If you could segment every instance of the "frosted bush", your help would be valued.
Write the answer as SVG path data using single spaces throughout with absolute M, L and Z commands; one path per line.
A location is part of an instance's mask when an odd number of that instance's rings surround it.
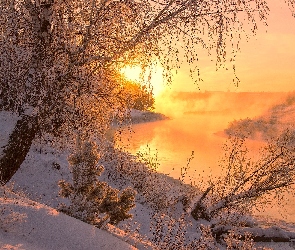
M 105 182 L 99 181 L 98 178 L 104 170 L 104 167 L 98 164 L 100 157 L 97 146 L 94 142 L 87 141 L 82 144 L 78 139 L 77 146 L 77 151 L 68 158 L 69 162 L 72 168 L 73 180 L 73 184 L 62 180 L 59 182 L 60 190 L 60 196 L 70 199 L 70 205 L 61 204 L 59 209 L 67 214 L 90 224 L 101 227 L 106 223 L 116 224 L 124 220 L 132 217 L 132 215 L 127 212 L 135 206 L 135 197 L 136 193 L 132 188 L 127 188 L 121 191 L 111 187 Z
M 242 235 L 238 233 L 237 233 L 233 230 L 231 230 L 225 238 L 226 239 L 224 239 L 227 245 L 227 250 L 235 249 L 242 250 L 252 250 L 257 249 L 254 247 L 254 243 L 252 235 L 250 233 L 246 232 L 244 236 L 242 238 Z

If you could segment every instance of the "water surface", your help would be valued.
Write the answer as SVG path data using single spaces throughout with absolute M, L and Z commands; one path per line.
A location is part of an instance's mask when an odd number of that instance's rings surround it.
M 186 171 L 185 182 L 200 183 L 200 180 L 207 180 L 209 176 L 218 177 L 223 169 L 220 165 L 220 161 L 224 155 L 223 146 L 227 140 L 227 136 L 222 132 L 231 121 L 245 118 L 258 116 L 266 112 L 275 103 L 279 102 L 284 95 L 280 94 L 277 95 L 264 93 L 260 94 L 247 94 L 247 98 L 240 94 L 213 93 L 214 95 L 202 99 L 189 98 L 178 98 L 167 100 L 165 107 L 169 108 L 169 101 L 172 102 L 176 115 L 172 119 L 148 123 L 136 124 L 132 126 L 132 132 L 127 130 L 123 133 L 121 142 L 118 142 L 118 146 L 123 147 L 128 151 L 133 154 L 140 152 L 145 154 L 154 159 L 154 161 L 156 157 L 159 164 L 158 171 L 169 175 L 175 178 L 182 178 L 181 174 L 188 165 L 189 169 Z M 268 208 L 267 215 L 276 218 L 295 222 L 295 202 L 293 198 L 288 204 L 284 212 L 285 216 L 281 216 L 275 204 L 275 208 Z M 261 147 L 265 145 L 265 142 L 260 140 L 247 140 L 247 146 L 254 161 L 258 156 L 258 152 Z M 164 113 L 169 116 L 173 115 L 173 111 L 164 109 Z M 180 106 L 176 109 L 177 101 Z

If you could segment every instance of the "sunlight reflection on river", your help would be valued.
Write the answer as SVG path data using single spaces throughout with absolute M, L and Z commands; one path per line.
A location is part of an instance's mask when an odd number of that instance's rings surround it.
M 194 157 L 190 164 L 185 180 L 188 183 L 199 183 L 201 179 L 208 180 L 210 175 L 213 177 L 218 177 L 222 169 L 219 163 L 224 154 L 223 150 L 223 146 L 227 139 L 223 132 L 230 122 L 236 119 L 245 118 L 249 116 L 258 115 L 260 111 L 257 110 L 257 114 L 251 110 L 241 112 L 234 109 L 226 112 L 186 112 L 170 120 L 168 120 L 132 125 L 133 132 L 125 131 L 122 136 L 122 142 L 117 145 L 123 148 L 134 155 L 138 152 L 149 152 L 150 156 L 154 158 L 157 153 L 157 160 L 159 164 L 158 171 L 169 175 L 175 178 L 180 178 L 181 174 L 181 168 L 185 167 L 193 151 Z M 247 140 L 247 146 L 253 160 L 258 158 L 257 152 L 265 143 L 261 141 Z M 295 202 L 291 202 L 287 207 L 287 215 L 286 219 L 295 223 L 295 212 L 294 208 Z M 267 208 L 267 214 L 279 219 L 282 219 L 277 210 L 277 206 L 274 208 Z

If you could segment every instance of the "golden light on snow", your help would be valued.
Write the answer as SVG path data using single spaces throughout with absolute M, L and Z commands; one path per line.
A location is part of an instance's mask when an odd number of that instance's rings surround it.
M 152 87 L 154 96 L 157 96 L 163 92 L 165 88 L 165 85 L 163 75 L 163 68 L 159 66 L 155 65 L 152 66 L 147 69 L 143 72 L 141 67 L 137 65 L 133 66 L 127 66 L 123 68 L 119 71 L 123 74 L 126 79 L 137 83 L 149 85 Z

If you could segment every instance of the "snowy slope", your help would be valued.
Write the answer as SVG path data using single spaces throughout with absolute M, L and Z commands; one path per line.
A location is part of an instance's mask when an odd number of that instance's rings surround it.
M 112 226 L 108 226 L 107 230 L 112 233 L 101 230 L 58 212 L 55 209 L 59 203 L 64 201 L 58 195 L 58 189 L 57 182 L 62 179 L 69 180 L 71 175 L 67 160 L 68 152 L 61 152 L 48 145 L 40 145 L 37 140 L 32 147 L 25 161 L 19 170 L 13 177 L 10 184 L 14 183 L 14 190 L 24 192 L 26 197 L 31 199 L 25 198 L 6 192 L 7 199 L 0 191 L 0 213 L 6 205 L 9 210 L 13 210 L 22 214 L 26 217 L 25 221 L 21 223 L 8 224 L 2 223 L 3 215 L 0 215 L 0 249 L 81 249 L 134 249 L 133 245 L 140 249 L 155 249 L 155 246 L 150 242 L 152 218 L 155 212 L 146 204 L 138 200 L 136 207 L 132 211 L 134 216 L 133 220 L 122 223 L 119 228 Z M 183 186 L 179 187 L 179 182 L 155 173 L 155 180 L 164 184 L 159 183 L 153 188 L 153 194 L 157 195 L 156 190 L 156 186 L 160 186 L 169 197 L 177 196 L 183 192 Z M 1 138 L 7 142 L 8 136 L 16 120 L 8 119 L 2 119 L 0 113 L 0 122 L 6 128 L 0 131 Z M 194 239 L 197 234 L 196 230 L 199 225 L 188 215 L 185 227 L 187 231 L 187 237 Z M 260 246 L 266 246 L 272 249 L 284 249 L 289 250 L 293 249 L 288 241 L 285 243 L 259 243 Z M 106 170 L 102 177 L 111 185 L 119 185 L 108 177 L 107 168 L 105 164 Z M 137 173 L 141 170 L 128 164 L 128 169 L 133 172 Z M 173 210 L 182 210 L 182 206 L 176 209 L 177 204 L 173 204 Z M 172 194 L 170 196 L 164 189 L 168 188 Z M 116 163 L 114 161 L 109 161 L 110 166 Z M 128 230 L 128 223 L 132 226 Z M 127 230 L 124 230 L 123 226 L 127 226 Z M 122 154 L 121 157 L 128 157 Z M 132 246 L 129 245 L 125 242 L 129 242 Z M 219 249 L 226 249 L 222 247 Z
M 99 229 L 75 219 L 64 214 L 58 212 L 54 209 L 49 207 L 11 193 L 6 190 L 5 195 L 3 195 L 3 188 L 1 188 L 2 194 L 0 200 L 1 211 L 6 210 L 7 212 L 3 216 L 3 211 L 1 218 L 5 218 L 5 216 L 9 216 L 9 211 L 21 214 L 24 218 L 19 222 L 11 223 L 12 219 L 5 223 L 1 222 L 0 235 L 0 245 L 1 249 L 29 249 L 34 250 L 61 249 L 66 250 L 85 249 L 89 250 L 94 249 L 111 249 L 115 250 L 132 249 L 136 249 L 105 231 Z

